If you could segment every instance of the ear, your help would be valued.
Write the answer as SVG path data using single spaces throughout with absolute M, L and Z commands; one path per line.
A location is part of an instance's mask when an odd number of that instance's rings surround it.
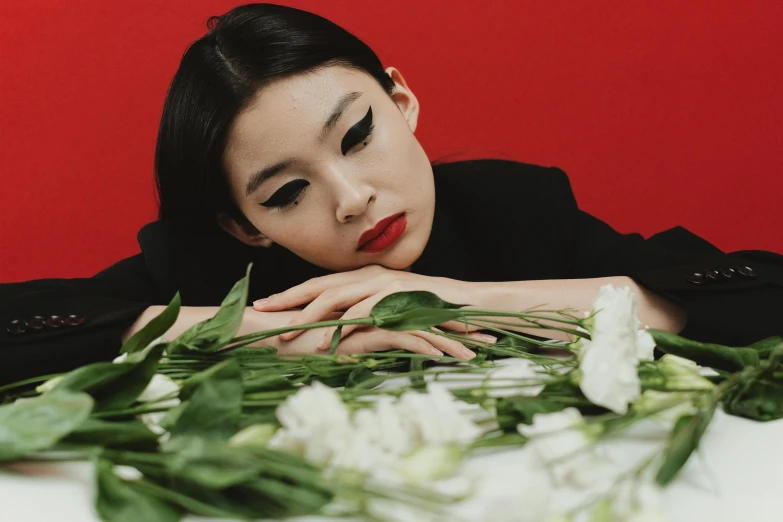
M 388 67 L 385 71 L 391 78 L 395 82 L 396 86 L 395 92 L 391 96 L 392 100 L 397 104 L 399 109 L 406 119 L 412 132 L 415 132 L 419 113 L 419 104 L 417 99 L 413 93 L 408 87 L 400 71 L 394 67 Z
M 243 243 L 250 246 L 257 247 L 270 247 L 274 242 L 268 238 L 259 231 L 252 225 L 248 223 L 243 225 L 238 224 L 233 218 L 224 213 L 217 214 L 217 221 L 220 227 L 225 231 Z

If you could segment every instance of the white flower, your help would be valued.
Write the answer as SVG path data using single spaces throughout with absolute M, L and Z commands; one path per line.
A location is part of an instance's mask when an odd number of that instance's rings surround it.
M 155 402 L 165 397 L 178 393 L 180 386 L 167 376 L 162 374 L 155 374 L 143 392 L 138 396 L 137 401 L 142 402 Z M 179 399 L 173 399 L 160 402 L 161 406 L 175 405 L 179 404 Z
M 460 412 L 462 401 L 457 400 L 454 396 L 444 385 L 431 381 L 427 386 L 427 393 L 408 391 L 403 394 L 395 405 L 399 415 L 409 423 L 419 445 L 424 444 L 442 444 L 449 443 L 468 444 L 481 435 L 482 431 L 471 419 Z
M 162 336 L 155 339 L 142 349 L 131 355 L 134 357 L 142 358 L 155 346 L 168 342 Z M 111 362 L 116 363 L 122 363 L 127 361 L 129 354 L 127 353 L 123 353 L 118 356 Z
M 415 478 L 418 473 L 437 473 L 438 469 L 426 469 L 422 462 L 430 462 L 431 452 L 448 451 L 444 449 L 431 449 L 429 453 L 415 454 L 416 449 L 428 446 L 440 447 L 452 444 L 462 448 L 481 434 L 482 430 L 459 411 L 459 402 L 442 384 L 430 383 L 426 393 L 407 392 L 399 399 L 381 395 L 371 408 L 361 409 L 352 416 L 336 390 L 317 382 L 310 386 L 305 386 L 278 407 L 277 416 L 282 425 L 268 442 L 268 447 L 297 454 L 328 472 L 342 470 L 357 471 L 375 476 L 394 476 L 414 482 L 425 480 Z
M 395 469 L 410 483 L 426 485 L 433 481 L 447 478 L 451 476 L 464 457 L 466 451 L 464 447 L 456 445 L 427 445 L 419 448 L 396 464 Z
M 531 362 L 527 359 L 515 358 L 507 360 L 505 365 L 488 370 L 483 386 L 488 397 L 499 398 L 513 396 L 536 396 L 544 389 L 545 385 L 531 385 L 531 381 L 541 380 L 540 376 L 536 373 Z
M 619 414 L 625 414 L 629 403 L 636 399 L 641 394 L 641 387 L 637 372 L 639 358 L 651 359 L 654 344 L 649 334 L 638 330 L 640 324 L 636 312 L 638 295 L 630 293 L 629 286 L 618 289 L 610 285 L 603 285 L 593 303 L 594 316 L 591 321 L 591 341 L 581 339 L 580 366 L 582 378 L 580 386 L 586 397 L 593 403 L 607 408 Z
M 228 445 L 234 447 L 266 447 L 268 443 L 273 436 L 276 430 L 276 425 L 269 423 L 262 423 L 248 426 L 233 435 L 228 441 Z
M 413 425 L 404 418 L 395 404 L 395 398 L 384 395 L 378 397 L 372 408 L 361 409 L 354 414 L 353 420 L 357 430 L 362 431 L 369 440 L 387 452 L 397 455 L 405 455 L 414 450 L 418 444 L 417 435 Z
M 138 402 L 149 403 L 154 403 L 154 407 L 167 408 L 172 408 L 178 406 L 181 402 L 179 398 L 175 396 L 165 400 L 160 400 L 166 397 L 172 395 L 179 391 L 179 385 L 168 377 L 162 374 L 155 374 L 146 388 L 137 399 Z M 163 435 L 167 432 L 159 425 L 168 412 L 166 411 L 146 413 L 137 416 L 154 434 Z
M 537 455 L 541 463 L 551 471 L 553 478 L 558 485 L 570 484 L 579 487 L 586 487 L 608 475 L 614 468 L 608 456 L 598 453 L 592 444 L 597 435 L 591 427 L 587 426 L 578 409 L 570 407 L 558 412 L 533 415 L 533 425 L 517 424 L 517 432 L 530 439 L 527 444 Z
M 39 385 L 35 389 L 35 391 L 42 394 L 43 393 L 49 391 L 55 387 L 59 381 L 63 379 L 64 376 L 60 375 L 62 376 L 57 376 L 50 379 Z
M 665 378 L 665 388 L 675 390 L 708 390 L 715 387 L 714 383 L 701 376 L 700 370 L 700 366 L 688 359 L 669 354 L 665 354 L 656 365 Z
M 466 461 L 462 475 L 470 479 L 472 484 L 470 497 L 453 505 L 454 518 L 448 520 L 471 522 L 480 521 L 503 522 L 539 522 L 547 516 L 552 498 L 552 485 L 547 471 L 529 451 L 511 451 L 493 458 L 490 465 L 476 461 Z
M 645 390 L 642 394 L 633 404 L 632 409 L 641 414 L 650 414 L 653 419 L 668 423 L 673 423 L 680 417 L 684 415 L 694 413 L 696 408 L 692 401 L 690 394 L 685 392 L 665 392 L 654 390 Z
M 333 426 L 346 424 L 349 420 L 349 412 L 337 391 L 321 382 L 315 381 L 312 385 L 304 386 L 293 395 L 287 398 L 276 410 L 276 414 L 282 426 L 297 436 L 304 435 L 317 434 L 319 430 Z

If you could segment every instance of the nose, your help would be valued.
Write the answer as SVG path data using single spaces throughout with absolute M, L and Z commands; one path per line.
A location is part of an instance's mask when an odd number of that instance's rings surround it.
M 350 177 L 346 175 L 335 176 L 337 187 L 337 197 L 336 218 L 341 223 L 345 223 L 366 212 L 368 206 L 377 196 L 375 189 L 368 183 L 356 177 Z

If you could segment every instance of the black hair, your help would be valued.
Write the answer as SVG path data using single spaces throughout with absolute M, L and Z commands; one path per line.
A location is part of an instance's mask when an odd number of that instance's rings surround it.
M 239 6 L 220 16 L 210 18 L 207 23 L 208 32 L 187 48 L 167 92 L 157 139 L 155 158 L 155 172 L 159 206 L 159 219 L 193 225 L 214 225 L 216 213 L 224 212 L 243 225 L 250 224 L 232 199 L 222 159 L 230 126 L 235 117 L 264 86 L 277 79 L 300 73 L 313 72 L 326 66 L 339 65 L 365 72 L 374 78 L 390 96 L 396 84 L 384 70 L 380 60 L 373 50 L 358 38 L 334 23 L 314 13 L 276 4 L 260 3 Z

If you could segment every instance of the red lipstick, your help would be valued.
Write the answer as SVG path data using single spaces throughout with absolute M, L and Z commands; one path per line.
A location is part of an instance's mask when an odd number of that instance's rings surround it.
M 399 213 L 383 219 L 373 227 L 362 233 L 357 244 L 357 250 L 362 252 L 371 253 L 376 253 L 385 249 L 397 240 L 405 230 L 407 225 L 407 221 L 404 213 Z

